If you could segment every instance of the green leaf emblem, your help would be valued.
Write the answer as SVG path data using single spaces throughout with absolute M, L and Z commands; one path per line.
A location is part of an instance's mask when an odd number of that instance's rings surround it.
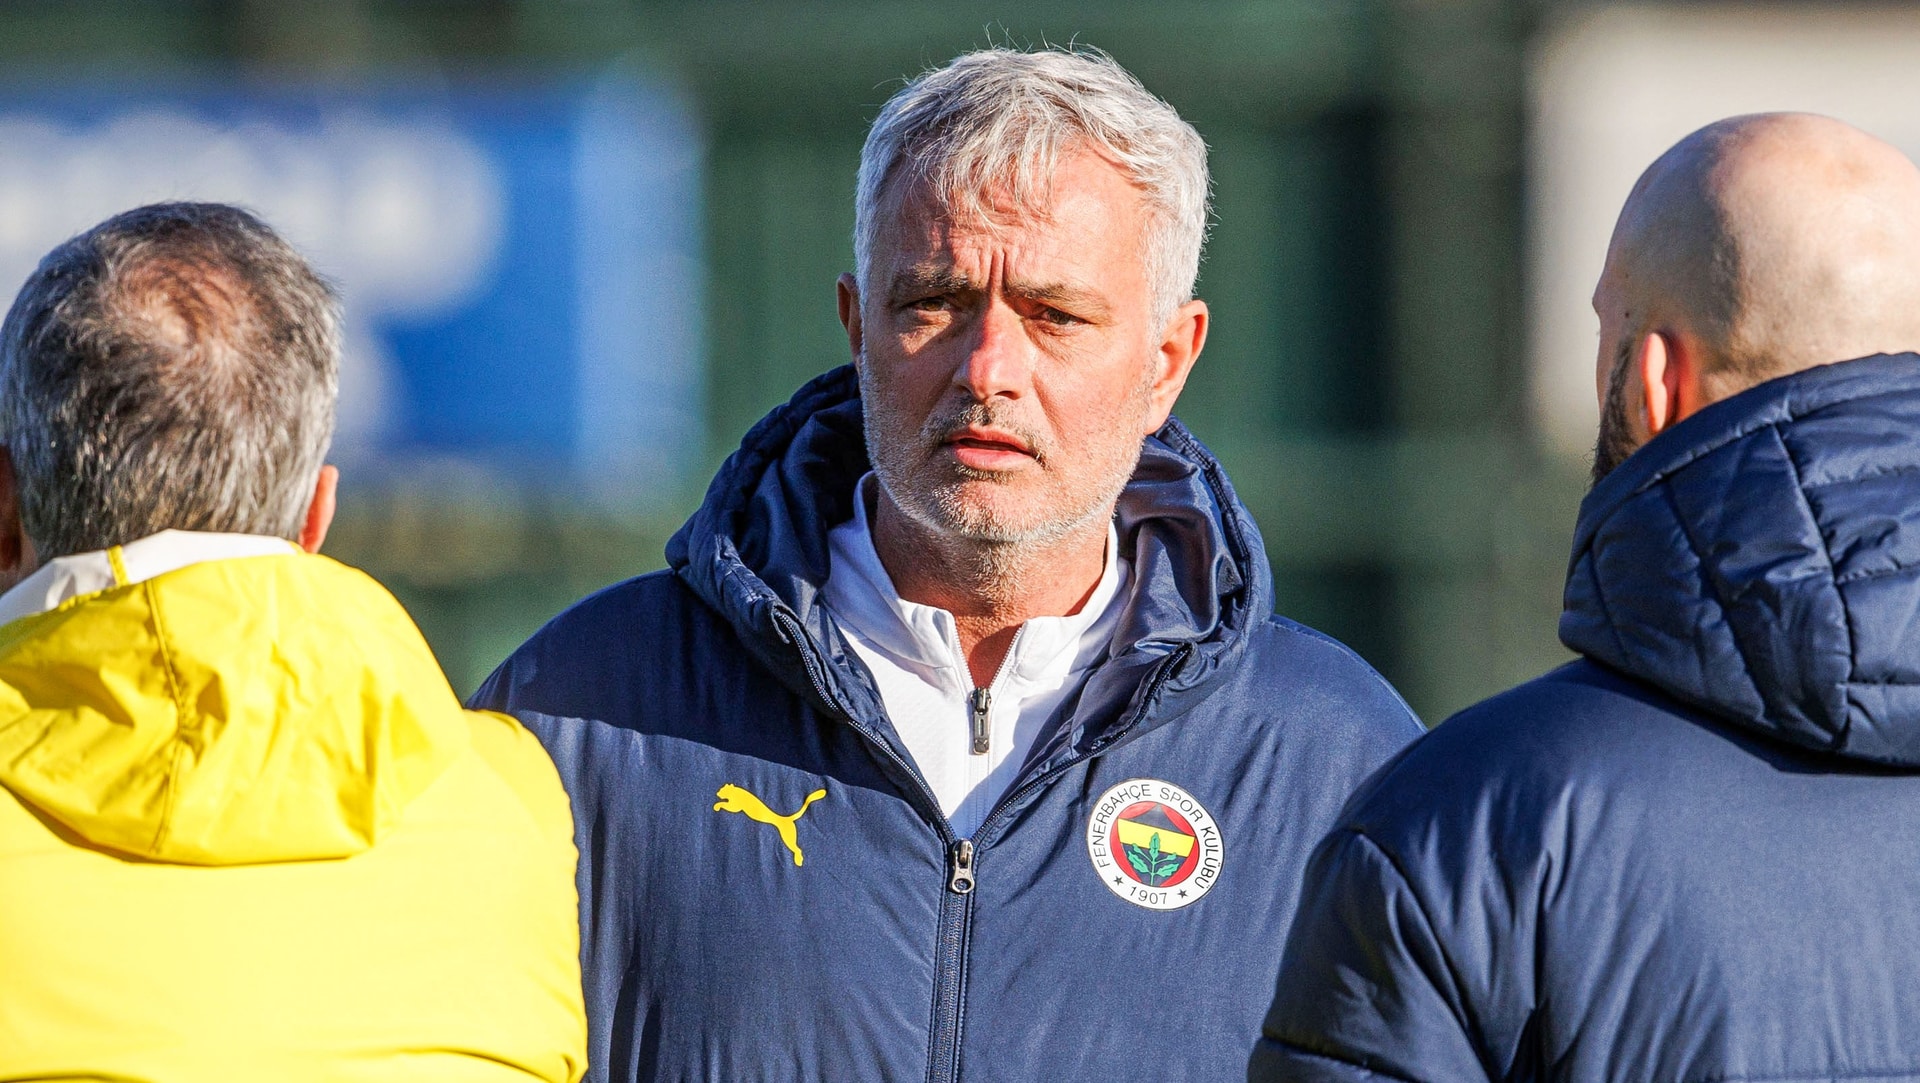
M 1128 863 L 1143 883 L 1150 887 L 1161 887 L 1184 864 L 1184 858 L 1178 854 L 1161 850 L 1161 835 L 1156 832 L 1150 836 L 1148 846 L 1126 845 L 1122 848 Z
M 1152 867 L 1136 846 L 1125 846 L 1123 848 L 1129 864 L 1142 879 L 1150 880 L 1152 876 Z

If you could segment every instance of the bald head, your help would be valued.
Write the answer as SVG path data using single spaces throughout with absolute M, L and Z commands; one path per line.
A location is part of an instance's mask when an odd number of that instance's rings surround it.
M 1807 114 L 1762 114 L 1722 120 L 1689 135 L 1655 162 L 1640 179 L 1619 217 L 1597 301 L 1626 339 L 1658 331 L 1690 335 L 1698 349 L 1708 396 L 1713 400 L 1781 374 L 1870 354 L 1920 349 L 1920 171 L 1894 147 L 1836 120 Z

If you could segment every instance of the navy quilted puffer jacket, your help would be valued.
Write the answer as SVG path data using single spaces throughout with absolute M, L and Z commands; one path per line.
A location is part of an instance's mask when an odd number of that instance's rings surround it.
M 1266 1005 L 1307 857 L 1359 782 L 1421 731 L 1399 698 L 1364 662 L 1330 639 L 1271 615 L 1270 579 L 1259 534 L 1219 465 L 1177 420 L 1149 439 L 1115 523 L 1133 571 L 1111 646 L 976 833 L 958 839 L 903 747 L 868 672 L 819 600 L 831 528 L 851 516 L 855 483 L 868 469 L 855 376 L 845 367 L 816 380 L 751 431 L 667 553 L 673 569 L 614 586 L 567 611 L 515 653 L 478 693 L 477 702 L 514 712 L 547 745 L 574 802 L 593 1079 L 619 1081 L 1043 1081 L 1220 1080 L 1239 1076 Z
M 1256 1080 L 1592 1080 L 1700 1083 L 1807 1080 L 1920 1080 L 1920 574 L 1920 356 L 1861 358 L 1771 381 L 1703 410 L 1655 438 L 1592 491 L 1580 511 L 1560 637 L 1584 659 L 1459 714 L 1371 779 L 1317 855 L 1251 1076 Z

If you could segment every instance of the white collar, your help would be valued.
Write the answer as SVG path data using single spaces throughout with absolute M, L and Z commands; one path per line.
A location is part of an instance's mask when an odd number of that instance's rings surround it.
M 891 655 L 932 668 L 951 670 L 963 687 L 971 687 L 953 616 L 946 610 L 901 599 L 874 546 L 867 513 L 868 496 L 878 479 L 870 472 L 855 486 L 854 519 L 830 531 L 830 572 L 822 593 L 835 616 L 865 639 Z M 1119 558 L 1119 535 L 1110 521 L 1102 576 L 1085 602 L 1074 615 L 1031 617 L 1023 626 L 1002 668 L 1012 677 L 1030 681 L 1068 654 L 1075 670 L 1089 666 L 1107 646 L 1105 636 L 1090 635 L 1109 613 L 1129 578 L 1129 564 Z
M 230 558 L 288 554 L 300 551 L 293 543 L 281 538 L 256 535 L 165 530 L 122 546 L 52 559 L 0 596 L 0 625 L 50 610 L 72 598 L 139 582 L 200 562 Z

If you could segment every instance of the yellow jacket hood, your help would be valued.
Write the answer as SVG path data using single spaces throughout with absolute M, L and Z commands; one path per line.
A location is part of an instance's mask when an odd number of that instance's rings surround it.
M 345 857 L 375 846 L 401 813 L 469 745 L 468 723 L 429 649 L 394 598 L 364 574 L 321 556 L 292 554 L 202 562 L 129 585 L 73 599 L 53 610 L 0 627 L 0 783 L 29 808 L 95 847 L 138 858 L 190 865 L 239 865 Z

